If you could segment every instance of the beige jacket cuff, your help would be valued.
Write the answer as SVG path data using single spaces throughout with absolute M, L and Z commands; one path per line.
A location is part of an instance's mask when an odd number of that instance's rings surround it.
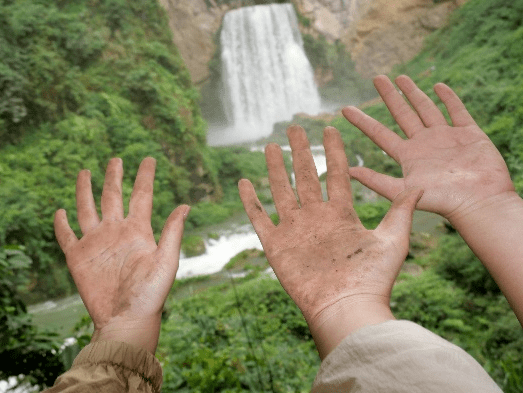
M 440 393 L 469 392 L 500 393 L 500 389 L 479 364 L 470 355 L 460 348 L 416 324 L 409 321 L 398 321 L 394 320 L 375 325 L 367 326 L 346 337 L 323 361 L 312 388 L 312 393 L 323 392 L 363 392 L 367 393 L 376 392 Z
M 162 381 L 162 370 L 159 362 L 154 355 L 143 349 L 137 348 L 123 342 L 103 341 L 87 345 L 76 357 L 70 370 L 59 377 L 54 386 L 47 391 L 48 393 L 61 392 L 146 392 L 156 393 L 160 392 Z

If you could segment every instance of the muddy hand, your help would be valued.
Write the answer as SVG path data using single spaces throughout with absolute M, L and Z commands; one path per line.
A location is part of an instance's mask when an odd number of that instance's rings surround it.
M 361 223 L 353 208 L 348 167 L 344 146 L 338 131 L 328 127 L 323 134 L 327 163 L 327 183 L 328 201 L 323 201 L 321 188 L 305 131 L 296 125 L 288 130 L 296 178 L 297 200 L 286 173 L 280 148 L 275 143 L 266 147 L 266 158 L 272 195 L 281 221 L 277 226 L 273 224 L 258 199 L 251 183 L 244 179 L 239 182 L 240 195 L 246 211 L 261 241 L 267 257 L 283 287 L 301 310 L 310 328 L 322 358 L 332 350 L 342 339 L 353 331 L 365 325 L 393 319 L 389 306 L 390 293 L 394 282 L 408 251 L 408 245 L 413 209 L 422 192 L 420 188 L 407 190 L 397 197 L 387 215 L 375 230 L 367 230 Z
M 139 168 L 129 205 L 129 214 L 124 218 L 122 195 L 123 164 L 121 159 L 115 158 L 110 161 L 107 168 L 101 201 L 102 221 L 98 216 L 91 189 L 90 171 L 84 170 L 78 174 L 76 190 L 78 218 L 83 236 L 79 240 L 70 227 L 64 210 L 57 211 L 55 218 L 55 230 L 58 241 L 65 254 L 68 267 L 84 303 L 94 323 L 93 341 L 110 340 L 122 341 L 145 348 L 154 354 L 158 341 L 162 307 L 176 275 L 184 220 L 189 210 L 189 206 L 180 206 L 169 216 L 157 246 L 151 226 L 154 175 L 156 163 L 152 157 L 144 159 Z

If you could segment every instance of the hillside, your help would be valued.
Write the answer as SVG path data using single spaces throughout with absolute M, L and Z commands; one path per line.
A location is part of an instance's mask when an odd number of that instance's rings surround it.
M 124 194 L 128 198 L 139 161 L 149 154 L 158 160 L 153 227 L 158 233 L 169 213 L 178 203 L 220 199 L 222 192 L 216 176 L 219 166 L 215 164 L 206 145 L 206 125 L 200 114 L 199 94 L 192 86 L 189 74 L 172 41 L 165 12 L 158 3 L 133 0 L 57 1 L 42 0 L 32 1 L 0 1 L 0 173 L 2 186 L 0 193 L 0 244 L 23 244 L 34 263 L 32 284 L 27 288 L 33 292 L 44 292 L 49 296 L 64 295 L 72 290 L 63 256 L 55 241 L 52 226 L 54 211 L 59 208 L 67 209 L 70 222 L 76 226 L 74 192 L 76 175 L 83 167 L 92 171 L 94 196 L 100 196 L 106 162 L 113 156 L 122 157 L 125 169 Z

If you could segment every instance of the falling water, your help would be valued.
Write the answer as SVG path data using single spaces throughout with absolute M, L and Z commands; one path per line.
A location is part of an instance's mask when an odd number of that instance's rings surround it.
M 209 133 L 209 144 L 226 144 L 262 138 L 271 134 L 274 123 L 291 119 L 293 114 L 301 112 L 315 114 L 319 112 L 321 104 L 312 69 L 303 49 L 303 42 L 298 27 L 297 18 L 292 4 L 274 4 L 246 7 L 231 11 L 225 15 L 221 34 L 223 99 L 229 125 L 224 131 Z

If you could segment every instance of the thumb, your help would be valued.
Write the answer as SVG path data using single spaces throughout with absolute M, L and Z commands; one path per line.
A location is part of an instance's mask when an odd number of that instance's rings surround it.
M 412 217 L 417 203 L 422 197 L 424 190 L 419 187 L 413 187 L 403 191 L 395 197 L 391 207 L 381 222 L 375 230 L 383 235 L 391 237 L 394 239 L 396 244 L 408 247 L 409 238 L 412 226 Z

